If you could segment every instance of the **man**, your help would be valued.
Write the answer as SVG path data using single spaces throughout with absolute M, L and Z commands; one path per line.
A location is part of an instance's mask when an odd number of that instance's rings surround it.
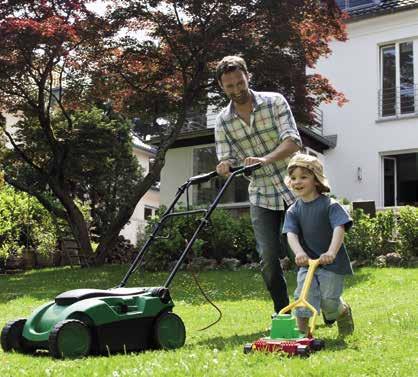
M 216 151 L 219 162 L 216 168 L 219 175 L 228 175 L 230 167 L 237 164 L 249 165 L 260 162 L 263 166 L 252 173 L 249 189 L 250 211 L 257 247 L 261 260 L 263 278 L 273 300 L 276 314 L 289 303 L 286 284 L 279 258 L 285 255 L 285 246 L 281 242 L 281 228 L 283 223 L 285 208 L 294 202 L 295 198 L 284 182 L 288 160 L 301 146 L 301 140 L 292 114 L 288 104 L 281 94 L 268 92 L 257 92 L 249 89 L 248 83 L 249 77 L 245 61 L 237 56 L 227 56 L 218 63 L 216 73 L 217 81 L 230 101 L 229 105 L 220 112 L 217 118 L 215 130 Z

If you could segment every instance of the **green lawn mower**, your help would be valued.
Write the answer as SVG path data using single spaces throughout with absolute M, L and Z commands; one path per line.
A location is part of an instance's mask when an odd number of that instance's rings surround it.
M 214 200 L 207 209 L 188 210 L 182 212 L 174 211 L 175 205 L 180 198 L 191 186 L 208 181 L 217 176 L 216 171 L 189 178 L 178 190 L 173 201 L 154 228 L 150 236 L 133 261 L 128 271 L 119 285 L 110 289 L 78 289 L 67 291 L 56 296 L 54 300 L 43 305 L 37 309 L 26 319 L 18 319 L 7 323 L 1 331 L 1 345 L 5 352 L 15 351 L 23 353 L 33 353 L 37 350 L 48 350 L 54 358 L 76 358 L 94 354 L 108 354 L 155 349 L 175 349 L 183 346 L 186 338 L 185 326 L 181 318 L 172 311 L 174 306 L 169 290 L 169 286 L 202 228 L 206 226 L 212 213 L 226 189 L 234 177 L 242 173 L 249 174 L 261 165 L 255 164 L 250 166 L 231 169 L 231 173 Z M 204 213 L 193 235 L 183 251 L 163 286 L 157 287 L 143 287 L 129 288 L 125 287 L 129 278 L 141 263 L 152 242 L 158 238 L 158 234 L 167 220 L 172 217 L 200 213 Z

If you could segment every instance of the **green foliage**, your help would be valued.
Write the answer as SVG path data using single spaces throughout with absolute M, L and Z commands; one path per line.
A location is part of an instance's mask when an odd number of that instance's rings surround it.
M 82 200 L 87 197 L 91 208 L 92 224 L 95 234 L 100 236 L 106 233 L 119 210 L 127 204 L 131 198 L 134 188 L 141 182 L 143 170 L 133 152 L 133 145 L 131 135 L 132 124 L 121 119 L 115 119 L 107 116 L 101 109 L 94 108 L 88 111 L 78 111 L 73 114 L 73 123 L 76 130 L 68 141 L 71 152 L 68 164 L 69 168 L 67 173 L 72 185 L 72 190 L 76 196 Z
M 76 204 L 83 203 L 90 205 L 91 222 L 85 216 L 85 222 L 90 222 L 95 234 L 99 236 L 106 233 L 117 212 L 128 203 L 136 185 L 142 180 L 142 170 L 133 152 L 131 133 L 132 126 L 129 122 L 107 116 L 102 109 L 93 107 L 89 110 L 71 112 L 72 129 L 68 129 L 68 119 L 58 112 L 51 115 L 51 126 L 57 139 L 62 142 L 61 149 L 66 151 L 66 163 L 60 168 L 62 176 L 70 193 Z M 42 175 L 30 165 L 23 163 L 20 154 L 13 150 L 3 148 L 0 165 L 11 180 L 18 183 L 18 187 L 28 187 L 32 192 L 46 196 L 51 205 L 62 209 L 62 205 L 47 187 L 47 183 Z M 33 156 L 34 163 L 46 170 L 51 170 L 55 159 L 50 146 L 39 124 L 39 120 L 31 116 L 25 116 L 15 124 L 15 139 L 23 145 L 24 152 L 29 156 Z
M 409 206 L 401 208 L 399 212 L 398 224 L 398 228 L 399 238 L 401 242 L 400 252 L 402 256 L 407 258 L 412 257 L 418 257 L 418 208 Z
M 15 255 L 21 253 L 24 248 L 31 248 L 35 249 L 37 253 L 45 255 L 54 250 L 57 242 L 57 229 L 55 221 L 36 199 L 25 194 L 17 192 L 12 188 L 8 186 L 4 186 L 0 191 L 0 259 L 5 260 L 10 255 Z
M 223 258 L 236 258 L 244 262 L 257 260 L 258 257 L 255 251 L 255 241 L 250 219 L 249 215 L 244 215 L 238 218 L 234 217 L 229 210 L 217 209 L 213 213 L 209 223 L 199 234 L 192 248 L 194 255 L 201 256 L 219 261 Z M 181 251 L 186 247 L 186 240 L 190 240 L 194 232 L 197 228 L 199 219 L 203 217 L 203 213 L 197 215 L 181 216 L 172 218 L 168 220 L 161 233 L 162 237 L 154 242 L 149 251 L 146 265 L 148 269 L 160 269 L 165 267 L 171 262 L 177 259 Z M 148 237 L 153 227 L 159 220 L 165 208 L 161 207 L 156 216 L 152 218 L 147 228 L 145 236 L 139 243 L 143 244 L 144 240 Z M 176 210 L 181 211 L 186 209 L 181 207 Z
M 373 260 L 376 256 L 393 252 L 398 252 L 405 260 L 418 255 L 418 208 L 406 206 L 401 208 L 398 215 L 391 210 L 382 211 L 377 213 L 373 218 L 368 215 L 361 209 L 356 209 L 352 214 L 354 224 L 350 231 L 345 234 L 345 243 L 349 252 L 351 259 L 369 260 Z
M 363 209 L 357 209 L 352 213 L 353 221 L 353 226 L 345 235 L 345 243 L 351 259 L 369 260 L 380 254 L 379 253 L 379 241 L 376 235 L 377 232 L 374 220 L 370 218 L 370 216 L 364 213 Z

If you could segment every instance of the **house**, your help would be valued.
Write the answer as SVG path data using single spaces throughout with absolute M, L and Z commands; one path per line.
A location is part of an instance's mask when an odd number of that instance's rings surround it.
M 160 199 L 159 186 L 157 185 L 151 187 L 141 199 L 138 203 L 130 220 L 127 225 L 123 228 L 120 234 L 131 241 L 131 243 L 135 245 L 138 239 L 138 235 L 144 232 L 148 219 L 154 215 L 160 204 Z M 155 148 L 143 142 L 137 138 L 134 138 L 133 148 L 133 152 L 137 159 L 139 164 L 144 170 L 143 174 L 144 176 L 148 173 L 150 160 L 155 156 L 156 152 Z
M 181 186 L 189 177 L 214 170 L 217 163 L 214 140 L 214 130 L 216 113 L 209 110 L 203 120 L 196 121 L 197 117 L 190 118 L 176 141 L 166 154 L 166 163 L 161 172 L 161 179 L 160 198 L 161 204 L 168 205 L 173 199 L 177 187 Z M 335 135 L 324 135 L 320 126 L 315 128 L 307 128 L 298 124 L 298 128 L 302 138 L 306 153 L 314 154 L 321 158 L 324 152 L 335 147 L 336 139 Z M 232 183 L 221 199 L 219 206 L 231 209 L 236 212 L 246 211 L 249 206 L 247 189 L 248 181 L 243 177 L 237 177 Z M 189 199 L 191 205 L 201 205 L 208 204 L 215 197 L 224 178 L 219 178 L 192 187 Z M 159 138 L 152 138 L 151 143 L 159 144 Z M 317 122 L 321 124 L 321 115 L 319 111 Z M 183 204 L 187 198 L 183 198 Z
M 333 194 L 352 200 L 373 200 L 378 208 L 383 207 L 410 205 L 418 206 L 418 4 L 418 0 L 337 0 L 338 4 L 351 15 L 347 22 L 348 39 L 345 43 L 333 42 L 331 46 L 333 52 L 331 56 L 318 62 L 316 71 L 328 78 L 338 90 L 344 92 L 350 102 L 340 108 L 334 104 L 321 106 L 323 113 L 323 134 L 338 134 L 338 142 L 334 148 L 326 150 L 324 154 L 325 169 L 331 183 Z
M 336 104 L 322 105 L 318 114 L 320 127 L 313 129 L 298 125 L 305 147 L 305 152 L 317 155 L 323 162 L 332 187 L 332 194 L 353 201 L 371 200 L 375 202 L 377 207 L 397 206 L 409 204 L 418 206 L 418 0 L 337 0 L 338 5 L 351 15 L 347 22 L 348 42 L 331 42 L 332 55 L 319 61 L 315 70 L 330 80 L 337 90 L 344 92 L 350 102 L 340 108 Z M 205 122 L 190 122 L 171 149 L 167 152 L 166 164 L 161 174 L 161 204 L 168 204 L 179 186 L 190 176 L 213 170 L 216 164 L 213 131 L 215 115 L 209 112 Z M 221 206 L 236 208 L 248 208 L 247 183 L 244 178 L 238 178 L 222 199 Z M 219 180 L 192 187 L 190 198 L 191 204 L 203 204 L 213 197 L 219 186 Z M 158 143 L 158 138 L 152 141 Z

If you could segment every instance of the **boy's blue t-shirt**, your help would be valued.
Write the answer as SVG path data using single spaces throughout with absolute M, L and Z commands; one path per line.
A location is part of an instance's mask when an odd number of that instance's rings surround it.
M 310 202 L 305 202 L 299 199 L 289 207 L 286 213 L 282 233 L 286 233 L 290 232 L 298 235 L 300 243 L 307 255 L 312 259 L 317 259 L 319 256 L 327 251 L 331 242 L 334 228 L 343 224 L 346 231 L 352 226 L 352 219 L 346 210 L 335 200 L 321 194 L 318 198 Z M 338 274 L 353 274 L 353 272 L 344 243 L 337 254 L 335 261 L 331 264 L 322 266 L 323 268 L 334 272 Z

